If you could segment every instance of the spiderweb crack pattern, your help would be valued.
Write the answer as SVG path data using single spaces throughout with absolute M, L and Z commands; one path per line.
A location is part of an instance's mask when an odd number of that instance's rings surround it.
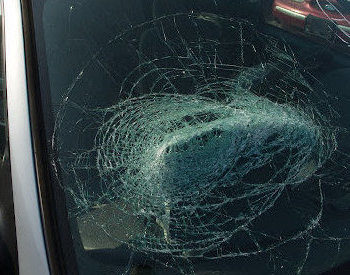
M 69 109 L 75 109 L 94 125 L 94 138 L 89 148 L 78 148 L 69 158 L 60 158 L 60 165 L 66 173 L 74 179 L 71 185 L 63 187 L 75 201 L 70 213 L 79 217 L 84 216 L 96 221 L 100 233 L 160 262 L 178 269 L 183 273 L 194 273 L 191 264 L 196 258 L 215 259 L 254 255 L 272 251 L 292 241 L 310 236 L 318 226 L 322 217 L 323 205 L 322 182 L 327 172 L 325 168 L 337 149 L 336 130 L 329 122 L 330 107 L 325 96 L 312 90 L 307 80 L 308 75 L 300 69 L 292 53 L 286 45 L 270 37 L 257 33 L 251 24 L 239 19 L 228 19 L 209 13 L 168 15 L 132 27 L 113 38 L 92 57 L 69 88 L 58 113 L 55 132 L 52 142 L 54 146 L 63 146 L 58 136 Z M 119 86 L 119 101 L 112 106 L 90 109 L 74 103 L 71 98 L 77 84 L 91 65 L 111 47 L 117 47 L 126 43 L 138 53 L 139 63 L 125 75 Z M 312 217 L 305 218 L 300 230 L 279 238 L 255 229 L 255 222 L 261 220 L 276 204 L 283 193 L 288 189 L 294 190 L 303 185 L 315 185 L 319 208 Z M 240 233 L 246 233 L 255 245 L 246 249 L 240 247 L 235 250 L 232 244 Z M 108 204 L 108 220 L 101 221 L 94 215 L 93 208 L 103 213 Z M 146 40 L 155 38 L 159 48 L 150 51 Z M 128 226 L 129 232 L 122 236 L 114 230 Z M 297 270 L 300 274 L 307 259 L 308 251 Z M 132 225 L 126 224 L 125 220 L 134 221 Z M 309 250 L 314 237 L 310 237 Z M 260 239 L 269 239 L 264 244 Z
M 129 203 L 134 213 L 141 213 L 150 222 L 157 216 L 159 226 L 164 227 L 164 233 L 155 243 L 154 236 L 145 242 L 144 236 L 137 246 L 140 249 L 172 253 L 189 251 L 197 256 L 229 238 L 240 227 L 247 224 L 271 207 L 282 189 L 289 184 L 299 184 L 309 177 L 321 166 L 328 156 L 324 154 L 323 144 L 326 143 L 319 128 L 303 114 L 286 106 L 282 107 L 265 99 L 261 99 L 250 94 L 232 95 L 231 101 L 225 105 L 203 97 L 190 95 L 153 94 L 125 101 L 113 108 L 113 115 L 99 130 L 96 138 L 97 158 L 97 168 L 102 178 L 108 177 L 112 182 L 122 182 L 115 191 L 117 196 Z M 234 208 L 239 200 L 252 200 L 248 215 L 239 219 L 234 214 L 222 209 Z M 269 169 L 263 182 L 250 176 L 257 169 L 266 168 L 270 163 L 276 166 Z

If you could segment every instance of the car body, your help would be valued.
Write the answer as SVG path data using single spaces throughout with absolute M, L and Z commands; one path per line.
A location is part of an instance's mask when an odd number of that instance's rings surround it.
M 330 39 L 335 33 L 341 40 L 349 41 L 350 27 L 350 10 L 347 2 L 335 0 L 326 1 L 324 0 L 275 0 L 273 4 L 272 11 L 274 18 L 285 27 L 289 28 L 293 28 Z

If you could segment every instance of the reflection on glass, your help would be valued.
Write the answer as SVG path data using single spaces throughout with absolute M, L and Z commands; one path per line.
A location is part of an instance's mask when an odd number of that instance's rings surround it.
M 274 0 L 272 7 L 272 15 L 269 19 L 271 24 L 279 26 L 289 31 L 299 32 L 310 39 L 315 39 L 320 43 L 328 43 L 331 45 L 336 47 L 347 48 L 350 42 L 350 6 L 348 1 L 344 0 L 340 1 L 336 0 L 303 0 L 299 1 L 293 0 Z

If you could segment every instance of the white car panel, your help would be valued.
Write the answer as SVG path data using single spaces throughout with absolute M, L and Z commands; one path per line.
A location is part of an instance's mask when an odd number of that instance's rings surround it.
M 20 275 L 44 275 L 49 274 L 49 270 L 40 214 L 40 209 L 38 199 L 38 192 L 36 182 L 30 126 L 25 64 L 21 8 L 20 0 L 4 0 L 5 34 L 6 77 L 7 89 L 9 132 L 11 167 L 17 239 L 19 268 Z

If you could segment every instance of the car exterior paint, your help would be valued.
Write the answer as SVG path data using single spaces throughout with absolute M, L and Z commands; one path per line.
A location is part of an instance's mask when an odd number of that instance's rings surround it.
M 322 1 L 314 0 L 275 0 L 273 4 L 272 11 L 274 18 L 285 27 L 296 28 L 302 30 L 306 28 L 307 17 L 311 16 L 328 21 L 332 25 L 338 29 L 337 33 L 341 38 L 349 40 L 348 35 L 350 32 L 350 10 L 346 10 L 337 0 Z

